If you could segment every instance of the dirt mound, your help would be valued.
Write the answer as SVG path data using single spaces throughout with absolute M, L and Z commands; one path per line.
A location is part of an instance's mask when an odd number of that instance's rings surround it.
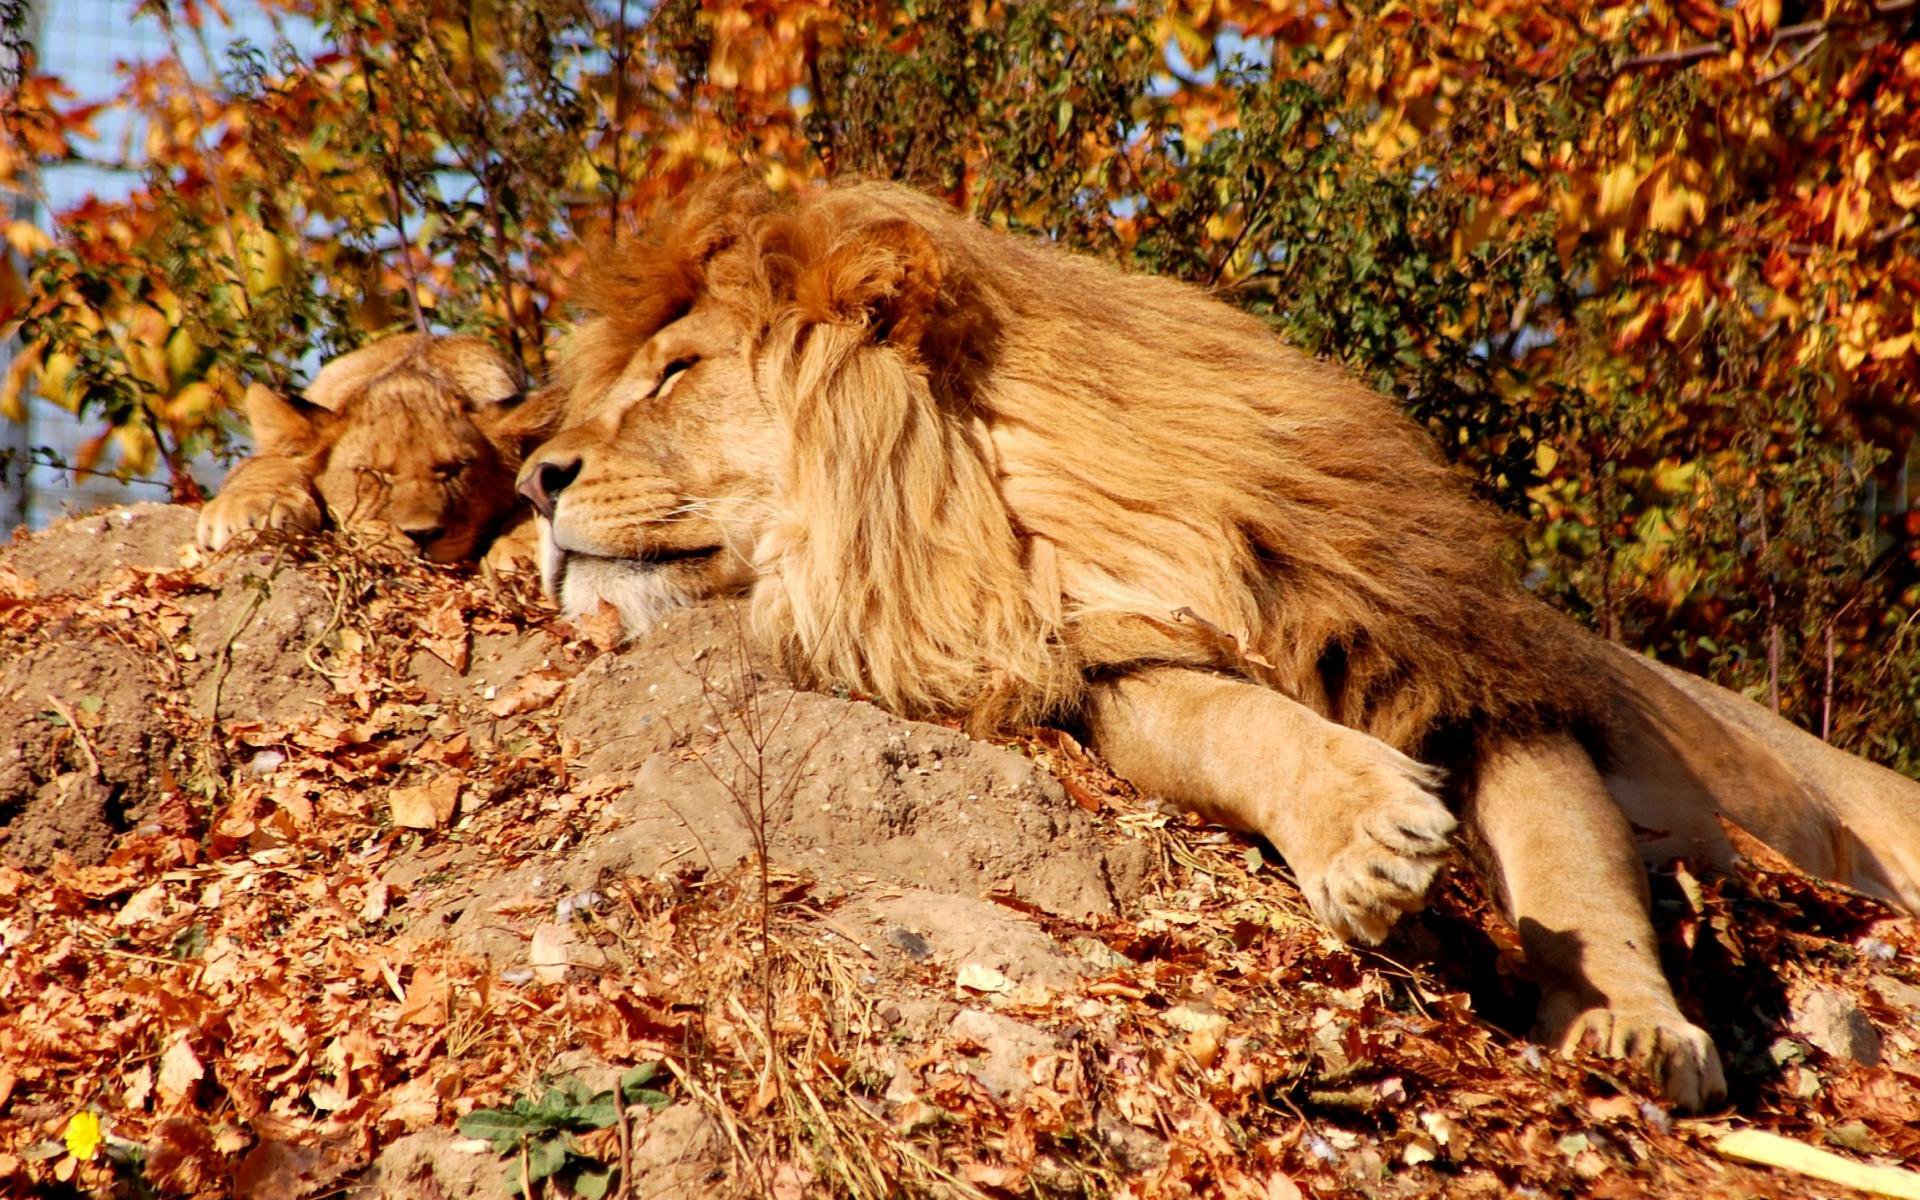
M 1458 880 L 1380 957 L 1329 940 L 1258 847 L 1144 802 L 1056 730 L 988 744 L 848 698 L 798 692 L 747 647 L 737 611 L 724 604 L 680 614 L 633 643 L 556 624 L 526 585 L 436 568 L 332 537 L 271 537 L 214 560 L 191 551 L 192 512 L 143 505 L 74 521 L 0 549 L 0 1192 L 250 1196 L 494 1197 L 524 1170 L 546 1194 L 591 1194 L 620 1167 L 631 1195 L 1191 1196 L 1820 1193 L 1713 1157 L 1711 1125 L 1678 1125 L 1598 1063 L 1547 1058 L 1475 1013 L 1525 1011 L 1506 931 Z M 1787 874 L 1701 882 L 1682 870 L 1655 880 L 1669 958 L 1729 1058 L 1741 1121 L 1883 1157 L 1920 1155 L 1920 943 L 1910 923 Z

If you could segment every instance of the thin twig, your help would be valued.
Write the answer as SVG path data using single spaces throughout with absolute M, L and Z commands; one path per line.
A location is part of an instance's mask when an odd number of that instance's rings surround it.
M 1247 206 L 1246 217 L 1240 230 L 1215 265 L 1205 285 L 1209 290 L 1216 286 L 1247 238 L 1262 221 L 1261 207 L 1272 185 L 1273 175 L 1268 175 L 1263 180 L 1251 203 Z
M 73 712 L 51 693 L 47 693 L 47 699 L 56 713 L 62 717 L 73 732 L 79 746 L 88 761 L 93 778 L 100 782 L 105 782 L 104 772 L 87 736 L 80 726 Z
M 430 330 L 419 299 L 420 284 L 404 224 L 405 212 L 397 165 L 402 147 L 396 142 L 389 153 L 382 130 L 375 87 L 375 70 L 361 31 L 356 27 L 350 34 L 349 43 L 358 64 L 363 82 L 364 105 L 371 132 L 382 141 L 379 155 L 392 213 L 392 220 L 399 244 L 399 260 L 407 285 L 409 310 L 417 333 L 426 334 Z
M 620 1083 L 616 1081 L 614 1095 L 619 1147 L 618 1182 L 611 1196 L 611 1200 L 627 1200 L 631 1175 L 631 1134 L 626 1104 Z
M 1829 40 L 1829 31 L 1822 30 L 1820 34 L 1797 52 L 1782 66 L 1771 72 L 1759 81 L 1759 87 L 1766 88 L 1800 67 Z
M 1812 39 L 1822 43 L 1836 29 L 1856 30 L 1911 13 L 1920 5 L 1920 0 L 1888 0 L 1873 6 L 1871 15 L 1861 20 L 1843 21 L 1823 19 L 1778 28 L 1768 46 L 1769 52 L 1783 44 Z M 1725 41 L 1715 40 L 1710 42 L 1622 58 L 1612 65 L 1611 72 L 1615 76 L 1633 70 L 1688 65 L 1707 59 L 1724 56 L 1733 49 Z M 1777 73 L 1763 80 L 1763 85 L 1779 77 Z M 1789 71 L 1799 64 L 1796 60 L 1784 70 Z

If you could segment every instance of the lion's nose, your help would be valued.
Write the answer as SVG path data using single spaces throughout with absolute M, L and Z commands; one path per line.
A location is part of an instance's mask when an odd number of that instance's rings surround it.
M 532 505 L 539 514 L 551 520 L 554 514 L 555 503 L 560 493 L 577 479 L 581 471 L 582 459 L 575 457 L 564 462 L 540 461 L 529 463 L 522 473 L 517 489 Z
M 440 538 L 445 531 L 443 526 L 436 525 L 430 527 L 404 529 L 405 534 L 421 551 L 425 551 L 429 546 Z

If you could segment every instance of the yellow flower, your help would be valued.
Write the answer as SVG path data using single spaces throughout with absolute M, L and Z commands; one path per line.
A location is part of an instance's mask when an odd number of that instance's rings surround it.
M 81 1111 L 74 1114 L 67 1123 L 64 1134 L 66 1148 L 74 1158 L 83 1161 L 91 1161 L 96 1157 L 103 1140 L 102 1126 L 98 1114 L 90 1111 Z

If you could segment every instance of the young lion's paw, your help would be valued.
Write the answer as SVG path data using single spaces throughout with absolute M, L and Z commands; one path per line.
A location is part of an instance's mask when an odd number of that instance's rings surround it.
M 1588 1007 L 1567 1016 L 1563 997 L 1550 997 L 1542 1003 L 1539 1038 L 1565 1054 L 1579 1048 L 1628 1063 L 1647 1073 L 1663 1096 L 1683 1111 L 1699 1111 L 1722 1102 L 1728 1093 L 1719 1054 L 1708 1033 L 1664 1005 L 1642 1007 Z
M 321 527 L 322 515 L 317 503 L 310 495 L 251 492 L 243 490 L 238 492 L 223 492 L 202 506 L 196 526 L 196 541 L 203 549 L 221 551 L 240 534 L 246 530 L 288 528 L 312 530 Z
M 1436 773 L 1372 738 L 1357 738 L 1342 745 L 1339 755 L 1351 776 L 1343 782 L 1347 794 L 1303 799 L 1306 804 L 1345 805 L 1351 810 L 1321 866 L 1293 863 L 1310 905 L 1335 934 L 1348 942 L 1379 943 L 1402 915 L 1422 908 L 1429 887 L 1448 859 L 1456 820 L 1434 793 L 1438 781 Z

